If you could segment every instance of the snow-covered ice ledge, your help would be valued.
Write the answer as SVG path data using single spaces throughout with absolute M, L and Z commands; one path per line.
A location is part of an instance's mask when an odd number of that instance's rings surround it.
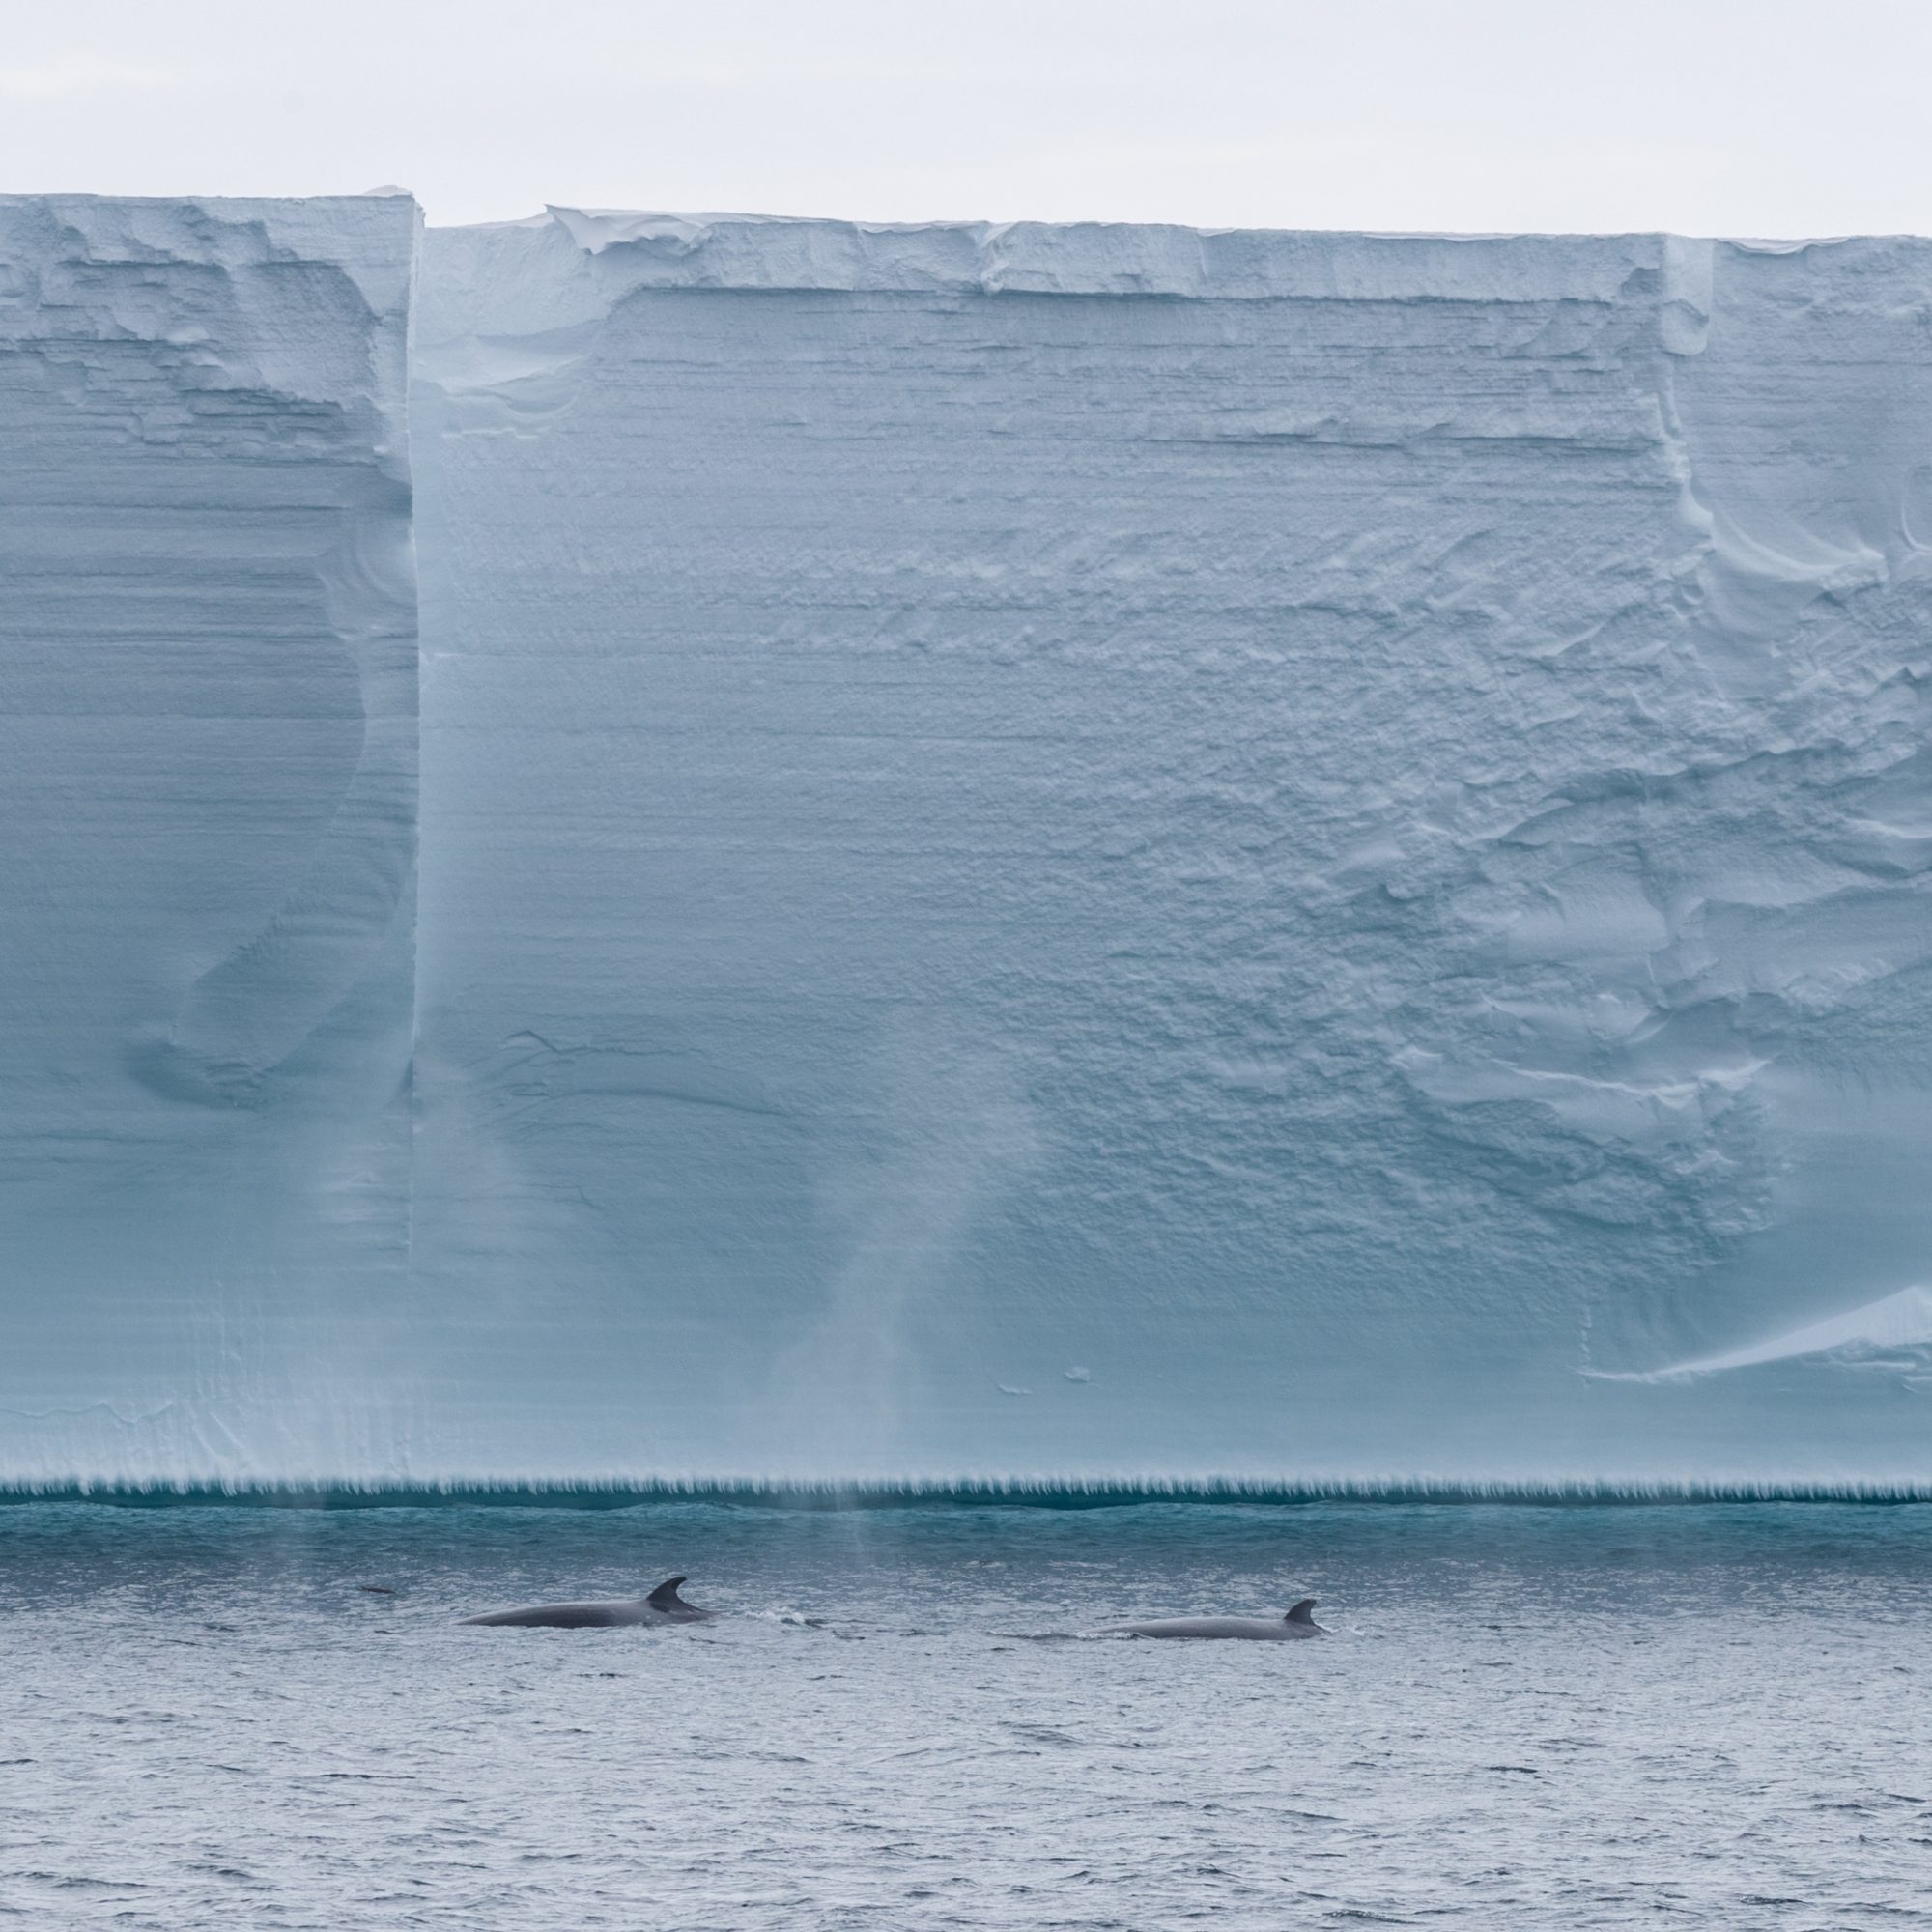
M 436 231 L 439 247 L 513 248 L 555 241 L 598 258 L 638 287 L 1164 297 L 1224 299 L 1613 298 L 1631 267 L 1661 268 L 1668 254 L 1710 246 L 1658 235 L 1593 237 L 1381 235 L 1283 230 L 1211 230 L 1161 224 L 991 222 L 871 223 L 771 216 L 600 211 L 556 207 L 522 221 Z

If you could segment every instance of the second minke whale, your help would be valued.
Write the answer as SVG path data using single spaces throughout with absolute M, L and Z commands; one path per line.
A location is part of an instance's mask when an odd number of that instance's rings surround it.
M 1281 1619 L 1230 1616 L 1182 1617 L 1147 1620 L 1109 1628 L 1109 1633 L 1154 1638 L 1211 1638 L 1271 1641 L 1308 1638 L 1325 1634 L 1324 1628 L 1315 1624 L 1312 1613 L 1317 1600 L 1308 1597 L 1295 1603 Z
M 645 1625 L 688 1624 L 712 1620 L 719 1614 L 688 1604 L 678 1592 L 686 1577 L 678 1575 L 659 1585 L 645 1597 L 534 1605 L 482 1614 L 461 1620 L 468 1625 L 570 1628 L 600 1628 Z

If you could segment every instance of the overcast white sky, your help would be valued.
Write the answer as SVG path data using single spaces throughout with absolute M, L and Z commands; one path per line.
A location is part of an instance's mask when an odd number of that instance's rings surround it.
M 1932 230 L 1932 0 L 0 0 L 0 189 L 287 194 L 408 185 L 439 223 L 521 216 L 545 203 L 914 218 L 1159 219 L 1201 224 L 1465 230 L 1653 229 L 1759 235 Z

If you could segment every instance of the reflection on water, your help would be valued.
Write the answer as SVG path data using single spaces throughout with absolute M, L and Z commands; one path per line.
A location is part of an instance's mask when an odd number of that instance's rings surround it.
M 657 1502 L 629 1507 L 0 1506 L 0 1914 L 32 1925 L 724 1928 L 1409 1924 L 1932 1924 L 1932 1506 L 1771 1505 L 1572 1508 L 1170 1505 L 1081 1510 L 946 1506 L 846 1512 Z M 678 1571 L 726 1620 L 683 1631 L 462 1629 L 456 1617 L 523 1601 L 635 1593 Z M 1089 1634 L 1128 1614 L 1280 1610 L 1314 1593 L 1332 1636 L 1300 1645 L 1153 1644 Z

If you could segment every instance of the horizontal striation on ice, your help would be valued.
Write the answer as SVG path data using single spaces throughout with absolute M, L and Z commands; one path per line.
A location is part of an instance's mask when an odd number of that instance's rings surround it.
M 1925 1277 L 1932 788 L 1922 699 L 1932 630 L 1932 242 L 1309 235 L 1046 224 L 892 226 L 577 210 L 417 237 L 411 203 L 6 205 L 7 421 L 44 440 L 66 512 L 15 523 L 7 671 L 41 697 L 18 797 L 48 825 L 16 849 L 49 910 L 16 954 L 14 1054 L 43 1056 L 5 1180 L 56 1202 L 168 1203 L 152 1242 L 191 1376 L 119 1374 L 136 1271 L 115 1235 L 47 1265 L 101 1321 L 43 1317 L 71 1422 L 0 1420 L 13 1472 L 393 1481 L 1004 1477 L 1889 1482 L 1920 1471 L 1927 1381 L 1893 1320 Z M 421 591 L 422 792 L 415 801 L 410 536 Z M 81 666 L 61 625 L 121 645 L 113 677 Z M 399 398 L 412 263 L 408 467 Z
M 416 648 L 407 437 L 407 341 L 417 217 L 413 201 L 137 201 L 73 196 L 0 199 L 0 783 L 9 834 L 0 852 L 6 1117 L 0 1135 L 9 1346 L 0 1358 L 0 1469 L 139 1472 L 159 1462 L 267 1475 L 306 1459 L 391 1457 L 358 1418 L 392 1406 L 370 1310 L 398 1301 L 407 1260 L 407 1081 L 412 1017 Z
M 467 1373 L 518 1385 L 524 1424 L 482 1412 L 449 1466 L 854 1475 L 983 1471 L 1888 1476 L 1917 1466 L 1919 1398 L 1874 1409 L 1868 1378 L 1805 1361 L 1741 1387 L 1600 1379 L 1712 1353 L 1897 1289 L 1924 1268 L 1928 797 L 1923 711 L 1932 494 L 1927 243 L 1881 240 L 1785 247 L 1660 238 L 1404 238 L 972 224 L 898 227 L 554 209 L 527 222 L 426 234 L 415 363 L 427 696 L 417 1254 L 432 1303 L 468 1301 Z

